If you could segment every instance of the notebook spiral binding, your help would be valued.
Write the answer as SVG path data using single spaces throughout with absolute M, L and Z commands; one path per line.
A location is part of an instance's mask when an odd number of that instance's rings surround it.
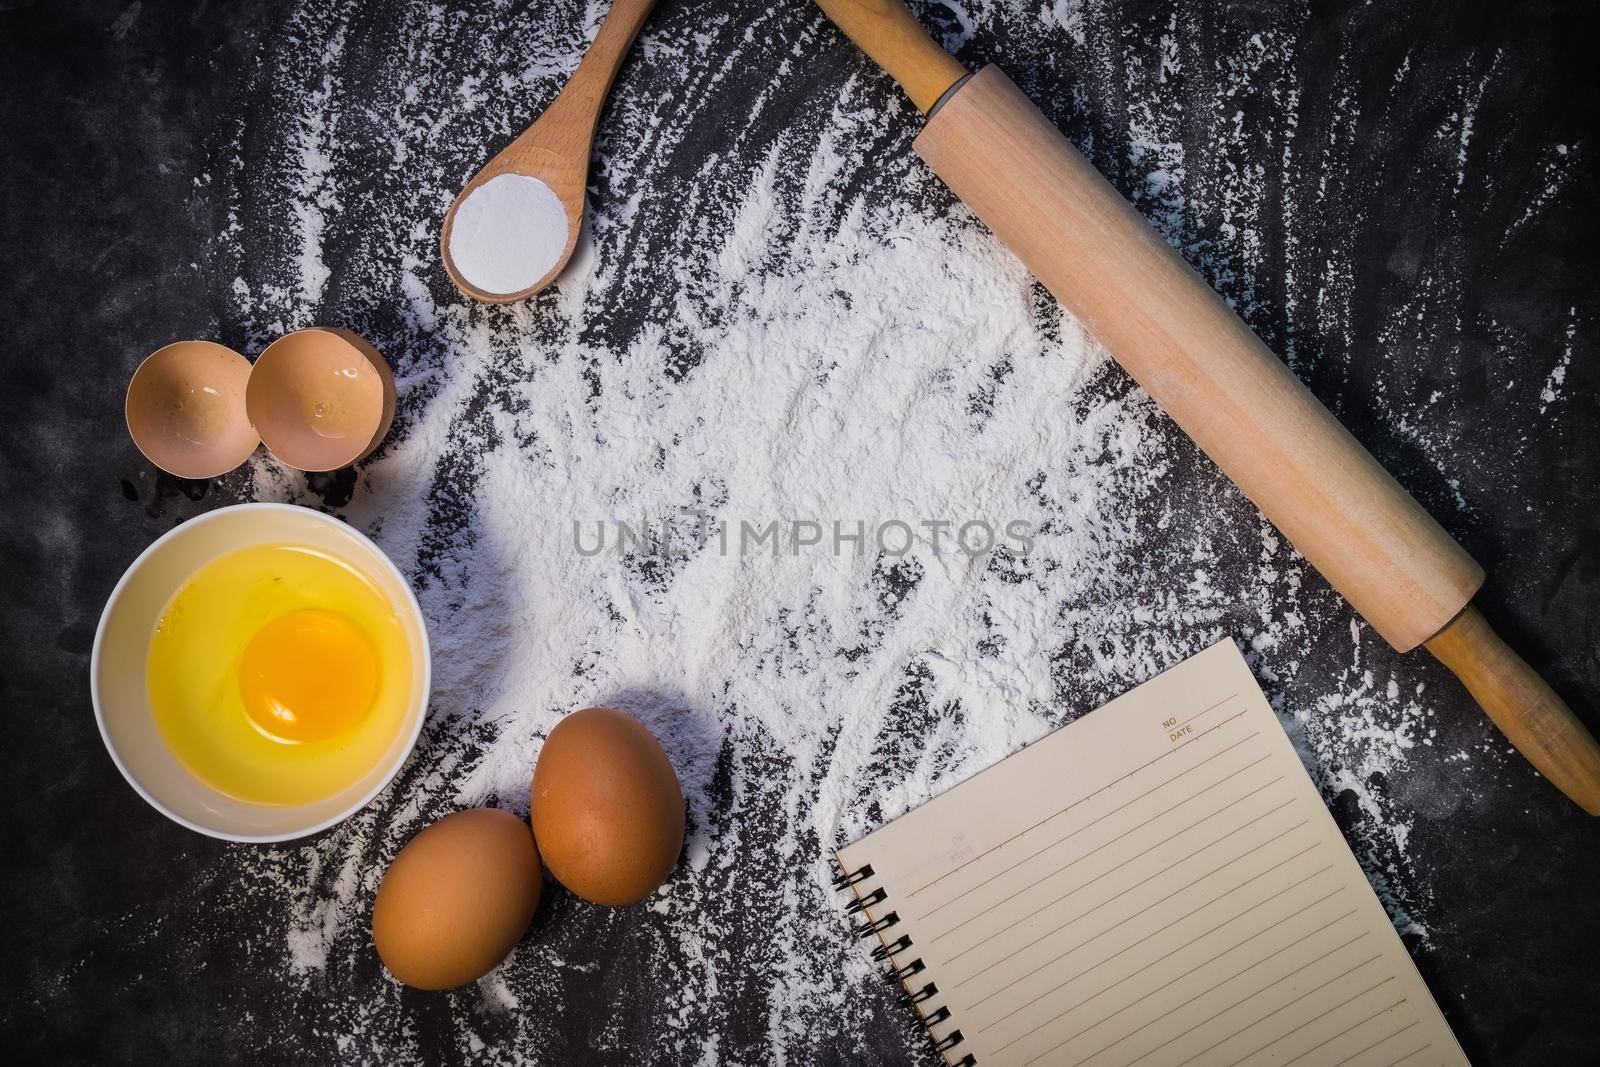
M 929 1006 L 929 1002 L 939 994 L 936 983 L 928 982 L 914 990 L 910 980 L 926 969 L 921 957 L 901 960 L 914 947 L 911 938 L 903 932 L 891 937 L 890 932 L 899 922 L 898 914 L 891 909 L 874 918 L 870 910 L 887 903 L 887 892 L 880 886 L 864 892 L 859 886 L 875 874 L 869 863 L 854 871 L 845 871 L 835 858 L 835 867 L 840 871 L 831 884 L 836 891 L 852 891 L 852 898 L 843 908 L 848 918 L 862 914 L 867 921 L 851 925 L 860 938 L 878 938 L 880 943 L 871 950 L 873 962 L 888 964 L 882 975 L 889 984 L 899 984 L 904 991 L 898 1001 L 917 1010 L 922 1025 L 932 1035 L 933 1028 L 950 1021 L 950 1009 L 943 1005 Z M 963 1034 L 956 1028 L 941 1039 L 936 1037 L 934 1047 L 952 1067 L 976 1067 L 977 1059 L 968 1053 L 958 1060 L 949 1059 L 951 1054 L 962 1042 Z

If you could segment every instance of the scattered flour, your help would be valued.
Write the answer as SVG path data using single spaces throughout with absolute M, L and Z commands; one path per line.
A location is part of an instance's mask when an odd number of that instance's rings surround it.
M 438 265 L 438 214 L 465 179 L 549 101 L 594 26 L 593 4 L 380 7 L 356 27 L 310 2 L 263 51 L 250 91 L 298 100 L 301 116 L 251 133 L 282 142 L 289 169 L 264 182 L 228 132 L 202 197 L 227 196 L 234 217 L 211 256 L 229 312 L 255 337 L 316 320 L 361 329 L 393 363 L 401 399 L 394 431 L 352 484 L 254 461 L 251 495 L 330 507 L 374 537 L 416 584 L 434 643 L 434 692 L 419 749 L 395 783 L 362 813 L 306 844 L 228 852 L 229 922 L 261 927 L 239 949 L 284 978 L 283 1017 L 314 1016 L 329 1041 L 304 1055 L 394 1062 L 420 1057 L 424 1031 L 450 1027 L 463 1054 L 488 1062 L 614 1055 L 647 1039 L 661 1062 L 814 1062 L 908 1024 L 851 940 L 828 885 L 828 852 L 1225 635 L 1237 638 L 1400 928 L 1423 934 L 1429 887 L 1406 853 L 1412 818 L 1392 790 L 1435 734 L 1424 688 L 1023 271 L 910 156 L 911 111 L 877 81 L 785 79 L 754 100 L 734 70 L 783 70 L 835 46 L 803 5 L 775 5 L 732 25 L 702 12 L 647 27 L 601 129 L 593 211 L 569 270 L 537 301 L 493 308 L 461 300 Z M 479 986 L 416 1005 L 379 969 L 366 928 L 377 877 L 402 844 L 435 817 L 477 803 L 525 812 L 530 771 L 545 733 L 568 711 L 599 702 L 628 708 L 661 737 L 682 778 L 691 811 L 686 863 L 656 898 L 618 913 L 552 891 L 528 939 Z M 1247 311 L 1265 271 L 1261 219 L 1274 216 L 1262 175 L 1183 155 L 1183 114 L 1169 103 L 1187 48 L 1175 24 L 1125 77 L 1139 205 Z M 1023 520 L 1039 533 L 1034 552 L 957 553 L 922 530 L 905 553 L 805 551 L 739 557 L 703 536 L 664 556 L 645 543 L 585 556 L 574 547 L 574 521 L 678 522 L 698 513 L 725 523 Z M 517 291 L 543 272 L 549 206 L 527 180 L 498 178 L 462 207 L 451 254 L 485 290 Z M 1251 37 L 1219 73 L 1219 159 L 1259 137 L 1282 137 L 1283 168 L 1338 165 L 1290 156 L 1296 107 L 1289 33 Z M 1028 49 L 1083 49 L 1093 10 L 1058 3 L 973 5 L 951 35 L 1050 35 Z M 1349 261 L 1312 265 L 1327 276 L 1317 306 L 1287 306 L 1288 317 L 1347 322 Z M 359 88 L 339 82 L 345 49 L 388 49 Z M 503 191 L 527 223 L 527 263 L 509 254 L 517 234 L 496 224 Z M 1242 100 L 1264 95 L 1285 129 L 1248 127 Z M 1428 752 L 1427 759 L 1502 760 L 1486 728 L 1472 754 Z M 1221 230 L 1198 233 L 1196 196 L 1220 206 Z
M 1570 308 L 1568 314 L 1569 321 L 1565 333 L 1566 342 L 1561 355 L 1546 378 L 1539 395 L 1540 403 L 1540 414 L 1544 414 L 1550 406 L 1561 398 L 1561 391 L 1573 358 L 1573 343 L 1577 328 L 1577 308 Z

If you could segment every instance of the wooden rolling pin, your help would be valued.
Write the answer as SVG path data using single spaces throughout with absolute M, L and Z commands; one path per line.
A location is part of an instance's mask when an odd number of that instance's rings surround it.
M 1422 644 L 1457 675 L 1499 728 L 1535 767 L 1591 815 L 1600 815 L 1600 745 L 1550 687 L 1497 637 L 1471 602 L 1485 573 L 1292 374 L 1205 282 L 1000 71 L 992 66 L 971 74 L 929 38 L 899 0 L 817 0 L 821 8 L 897 82 L 928 119 L 913 149 L 1106 347 L 1128 372 L 1387 641 L 1402 653 Z

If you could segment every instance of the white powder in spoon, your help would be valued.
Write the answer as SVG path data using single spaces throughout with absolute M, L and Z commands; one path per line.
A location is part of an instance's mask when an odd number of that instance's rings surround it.
M 474 189 L 457 208 L 449 242 L 449 253 L 456 270 L 472 286 L 486 293 L 511 294 L 530 288 L 558 264 L 569 239 L 569 223 L 564 207 L 552 189 L 537 177 L 505 172 Z

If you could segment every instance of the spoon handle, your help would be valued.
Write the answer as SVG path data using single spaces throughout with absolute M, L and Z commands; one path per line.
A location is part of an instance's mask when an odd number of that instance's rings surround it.
M 565 141 L 565 145 L 546 143 L 541 146 L 559 151 L 575 150 L 579 158 L 586 159 L 601 110 L 619 68 L 656 0 L 614 0 L 597 33 L 572 76 L 529 133 L 544 130 Z

